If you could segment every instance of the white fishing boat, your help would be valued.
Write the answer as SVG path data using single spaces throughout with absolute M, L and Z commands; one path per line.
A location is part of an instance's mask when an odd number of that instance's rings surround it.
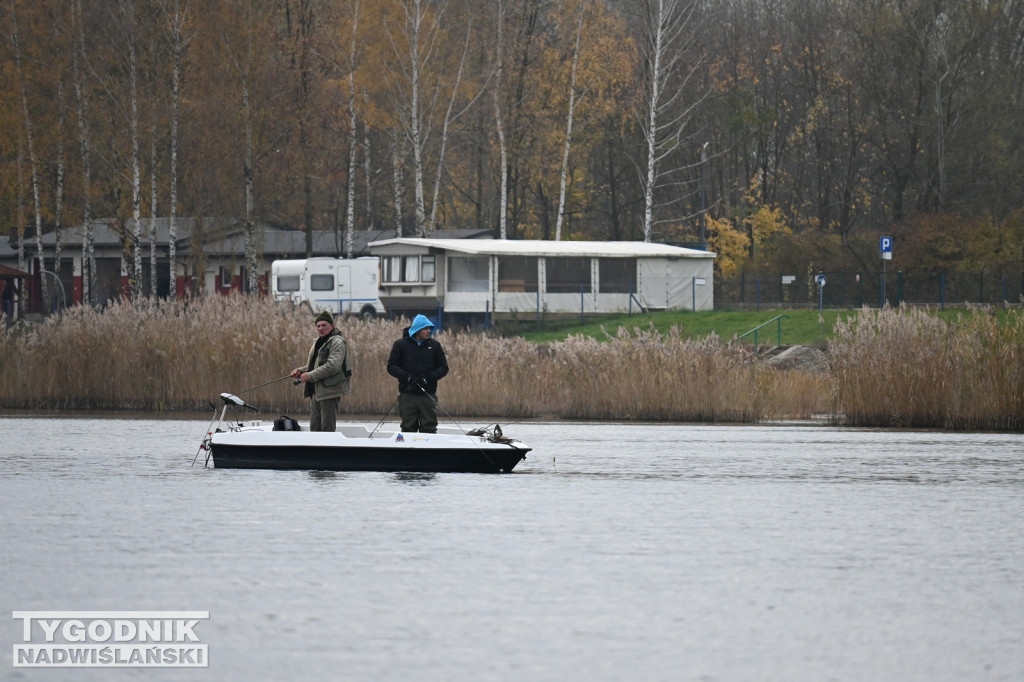
M 215 413 L 193 463 L 205 452 L 204 465 L 216 468 L 299 470 L 420 472 L 508 473 L 532 450 L 519 441 L 506 437 L 498 424 L 465 431 L 458 428 L 439 426 L 437 433 L 402 433 L 395 425 L 372 428 L 362 425 L 339 424 L 336 432 L 310 432 L 307 425 L 285 417 L 271 421 L 251 421 L 226 419 L 228 408 L 256 411 L 235 394 L 221 393 L 222 409 Z

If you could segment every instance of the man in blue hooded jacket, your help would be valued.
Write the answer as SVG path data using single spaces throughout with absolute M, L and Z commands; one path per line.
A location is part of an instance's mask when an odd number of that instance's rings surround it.
M 387 364 L 388 373 L 399 380 L 399 396 L 398 401 L 401 418 L 401 431 L 406 432 L 436 433 L 437 423 L 437 381 L 447 375 L 449 370 L 444 352 L 439 341 L 430 337 L 434 324 L 421 313 L 415 317 L 411 325 L 404 330 L 402 338 L 394 342 Z

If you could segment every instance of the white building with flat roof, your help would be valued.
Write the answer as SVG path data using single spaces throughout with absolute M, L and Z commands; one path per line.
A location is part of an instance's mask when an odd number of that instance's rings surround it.
M 396 238 L 369 242 L 368 251 L 381 259 L 380 298 L 391 313 L 441 313 L 461 324 L 475 324 L 492 315 L 495 319 L 536 319 L 572 315 L 670 309 L 713 310 L 713 252 L 646 242 L 556 241 L 528 240 Z

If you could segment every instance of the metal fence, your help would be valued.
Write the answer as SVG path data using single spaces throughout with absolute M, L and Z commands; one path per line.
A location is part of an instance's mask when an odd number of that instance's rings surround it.
M 926 272 L 879 271 L 871 273 L 841 272 L 819 272 L 798 274 L 776 273 L 744 273 L 729 279 L 715 278 L 715 307 L 778 308 L 825 307 L 841 308 L 880 307 L 887 303 L 893 306 L 905 303 L 910 305 L 961 306 L 966 304 L 1021 305 L 1024 300 L 1024 272 L 1015 273 L 990 271 L 959 273 L 932 273 Z M 825 278 L 825 285 L 819 289 L 817 279 L 822 274 Z

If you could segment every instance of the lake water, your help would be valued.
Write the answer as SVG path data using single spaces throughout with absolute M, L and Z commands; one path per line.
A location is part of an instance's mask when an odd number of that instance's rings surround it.
M 503 428 L 535 449 L 512 475 L 422 475 L 213 470 L 189 466 L 208 422 L 201 420 L 0 418 L 1 600 L 6 643 L 23 641 L 16 611 L 210 611 L 194 631 L 208 647 L 208 669 L 30 669 L 0 658 L 0 678 L 31 680 L 155 679 L 180 680 L 858 680 L 1024 680 L 1024 435 L 840 429 L 817 424 L 741 426 L 527 423 Z

